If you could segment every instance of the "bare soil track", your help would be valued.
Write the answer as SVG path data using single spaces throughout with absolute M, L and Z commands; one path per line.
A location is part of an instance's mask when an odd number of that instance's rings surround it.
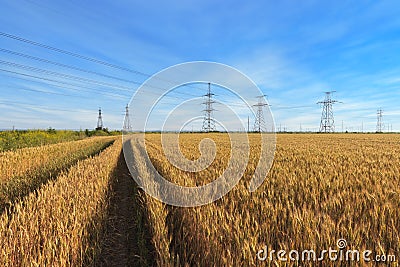
M 154 249 L 151 244 L 151 232 L 149 231 L 146 213 L 143 202 L 140 197 L 140 190 L 132 178 L 126 165 L 122 151 L 118 161 L 118 166 L 114 172 L 114 176 L 110 185 L 110 200 L 108 212 L 108 219 L 105 226 L 105 230 L 101 247 L 101 252 L 96 261 L 95 266 L 154 266 Z

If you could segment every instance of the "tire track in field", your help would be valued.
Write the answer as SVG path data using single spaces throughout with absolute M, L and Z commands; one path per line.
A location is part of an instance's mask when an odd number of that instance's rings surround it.
M 119 157 L 117 169 L 115 170 L 113 179 L 110 186 L 110 199 L 108 213 L 108 218 L 104 227 L 104 231 L 103 241 L 101 245 L 100 256 L 99 254 L 95 266 L 154 266 L 154 248 L 151 244 L 151 233 L 149 230 L 146 213 L 143 202 L 140 197 L 140 190 L 132 178 L 126 165 L 123 153 L 122 151 Z

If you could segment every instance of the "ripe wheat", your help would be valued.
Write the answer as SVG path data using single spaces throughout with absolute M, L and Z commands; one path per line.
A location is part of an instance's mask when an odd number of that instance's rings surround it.
M 80 161 L 67 172 L 63 173 L 55 180 L 49 182 L 38 190 L 36 194 L 31 194 L 22 202 L 16 203 L 11 214 L 3 213 L 0 219 L 0 266 L 73 266 L 92 265 L 101 244 L 99 243 L 106 214 L 109 184 L 113 171 L 117 165 L 117 161 L 121 150 L 121 141 L 117 140 L 113 145 L 95 157 Z
M 250 135 L 251 149 L 250 159 L 244 177 L 236 187 L 224 197 L 211 204 L 195 208 L 179 208 L 163 205 L 153 199 L 148 199 L 157 240 L 159 249 L 158 262 L 183 265 L 250 266 L 259 264 L 255 253 L 266 245 L 271 250 L 311 249 L 319 251 L 336 246 L 336 239 L 345 238 L 348 243 L 348 249 L 371 250 L 376 254 L 394 254 L 400 251 L 400 135 L 357 135 L 353 134 L 319 135 L 314 134 L 288 135 L 278 135 L 277 147 L 273 167 L 262 185 L 256 192 L 250 193 L 247 187 L 258 161 L 259 146 L 255 135 Z M 201 184 L 216 178 L 226 164 L 226 160 L 222 157 L 216 159 L 208 169 L 197 174 L 182 171 L 173 166 L 162 156 L 159 135 L 147 135 L 147 149 L 156 168 L 164 177 L 178 184 L 189 185 Z M 181 148 L 190 160 L 199 156 L 199 151 L 193 148 L 198 140 L 206 136 L 200 134 L 196 136 L 182 134 L 181 139 Z M 211 133 L 208 137 L 213 139 L 224 155 L 229 154 L 229 138 Z M 286 264 L 275 259 L 270 264 Z M 169 246 L 170 251 L 165 251 L 164 246 Z M 313 264 L 305 261 L 302 265 Z

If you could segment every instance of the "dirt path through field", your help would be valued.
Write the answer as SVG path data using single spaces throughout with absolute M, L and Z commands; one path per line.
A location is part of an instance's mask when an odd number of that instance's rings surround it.
M 122 153 L 121 154 L 118 163 L 118 167 L 115 171 L 114 178 L 111 187 L 111 201 L 109 209 L 109 216 L 105 227 L 106 231 L 101 246 L 102 248 L 96 266 L 154 266 L 153 248 L 150 242 L 150 233 L 148 229 L 145 212 L 139 198 L 137 185 L 131 177 Z

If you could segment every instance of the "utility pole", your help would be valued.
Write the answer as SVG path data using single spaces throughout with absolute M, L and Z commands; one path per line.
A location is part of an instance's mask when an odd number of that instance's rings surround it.
M 103 125 L 102 114 L 101 107 L 99 107 L 98 114 L 98 118 L 96 130 L 103 130 Z
M 267 95 L 260 95 L 262 96 L 257 96 L 258 100 L 258 103 L 254 105 L 253 106 L 257 107 L 257 111 L 255 120 L 254 129 L 255 132 L 262 132 L 266 130 L 265 122 L 263 114 L 263 107 L 268 105 L 268 104 L 264 102 L 264 97 Z
M 382 133 L 384 126 L 382 118 L 383 116 L 383 111 L 381 108 L 377 110 L 377 121 L 376 132 L 378 133 Z
M 249 134 L 249 125 L 250 127 L 249 115 L 248 117 L 247 120 L 248 118 L 247 123 L 247 131 Z
M 206 97 L 206 101 L 202 103 L 205 104 L 204 114 L 204 118 L 203 122 L 202 131 L 207 132 L 215 131 L 216 129 L 215 125 L 215 121 L 212 115 L 213 115 L 213 111 L 216 109 L 213 109 L 212 104 L 216 102 L 212 100 L 212 98 L 214 95 L 215 94 L 211 93 L 211 86 L 209 82 L 208 84 L 208 93 L 202 96 Z
M 319 132 L 331 133 L 335 132 L 334 119 L 332 107 L 332 105 L 339 101 L 333 100 L 331 98 L 331 94 L 337 91 L 328 91 L 330 92 L 325 92 L 325 98 L 324 100 L 317 103 L 318 104 L 323 104 L 320 126 Z
M 129 107 L 127 103 L 125 110 L 125 115 L 123 127 L 123 132 L 130 132 L 132 131 L 132 127 L 130 122 L 129 113 Z

